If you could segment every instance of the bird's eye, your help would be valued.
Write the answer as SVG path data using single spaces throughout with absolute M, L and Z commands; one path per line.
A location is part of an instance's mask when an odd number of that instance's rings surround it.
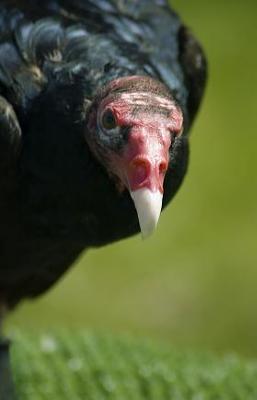
M 105 111 L 102 117 L 102 125 L 104 129 L 109 130 L 115 129 L 117 126 L 117 122 L 115 116 L 111 110 L 109 109 Z

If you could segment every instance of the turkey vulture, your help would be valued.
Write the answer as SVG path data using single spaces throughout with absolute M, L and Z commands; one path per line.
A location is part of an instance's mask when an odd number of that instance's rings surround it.
M 99 246 L 125 238 L 141 231 L 143 236 L 149 235 L 155 227 L 161 210 L 175 195 L 186 173 L 188 158 L 188 134 L 202 98 L 206 79 L 206 61 L 200 45 L 165 0 L 0 0 L 0 251 L 0 314 L 13 308 L 21 299 L 39 295 L 55 283 L 84 249 Z

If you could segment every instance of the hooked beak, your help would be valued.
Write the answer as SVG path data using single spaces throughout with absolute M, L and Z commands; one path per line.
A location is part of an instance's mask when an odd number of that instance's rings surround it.
M 159 191 L 154 192 L 147 188 L 142 188 L 137 190 L 129 192 L 134 202 L 135 206 L 138 216 L 142 237 L 144 239 L 151 235 L 155 229 L 157 225 L 161 211 L 163 194 Z
M 143 239 L 150 236 L 156 227 L 158 222 L 162 207 L 163 191 L 163 185 L 165 174 L 168 168 L 169 160 L 169 155 L 170 139 L 163 140 L 158 134 L 147 136 L 145 139 L 141 136 L 140 140 L 133 141 L 133 136 L 130 141 L 127 153 L 123 155 L 125 161 L 124 170 L 126 177 L 126 185 L 134 202 L 138 217 L 140 227 Z

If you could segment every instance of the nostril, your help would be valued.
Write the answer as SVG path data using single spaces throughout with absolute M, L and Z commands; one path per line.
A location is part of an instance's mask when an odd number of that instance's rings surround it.
M 146 181 L 150 174 L 151 168 L 151 163 L 146 159 L 140 157 L 133 160 L 130 165 L 130 174 L 132 178 L 133 176 L 133 181 L 137 183 L 137 185 L 139 185 Z
M 132 171 L 131 171 L 138 184 L 139 184 L 145 181 L 149 175 L 150 167 L 149 163 L 147 160 L 141 159 L 134 159 L 132 163 Z
M 131 160 L 128 166 L 127 172 L 127 176 L 130 190 L 138 190 L 139 188 L 146 187 L 153 191 L 157 191 L 163 192 L 163 183 L 166 171 L 168 167 L 168 163 L 164 157 L 149 157 L 140 155 Z
M 164 175 L 166 173 L 168 165 L 167 164 L 165 161 L 161 161 L 163 162 L 160 162 L 159 167 L 159 173 L 160 175 Z

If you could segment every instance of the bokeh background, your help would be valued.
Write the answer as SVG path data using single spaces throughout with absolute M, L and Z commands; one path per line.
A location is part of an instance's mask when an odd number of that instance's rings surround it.
M 253 0 L 218 0 L 214 1 L 196 0 L 174 0 L 172 4 L 201 41 L 206 51 L 209 62 L 209 82 L 204 102 L 192 132 L 191 141 L 191 159 L 189 171 L 183 186 L 173 202 L 163 214 L 157 231 L 152 238 L 143 242 L 139 236 L 99 250 L 91 250 L 84 254 L 65 277 L 46 295 L 33 302 L 24 302 L 8 320 L 8 329 L 18 328 L 44 331 L 58 327 L 85 328 L 118 332 L 128 332 L 138 335 L 159 338 L 178 346 L 209 349 L 221 352 L 235 351 L 251 357 L 257 356 L 257 183 L 256 175 L 257 159 L 257 2 Z

